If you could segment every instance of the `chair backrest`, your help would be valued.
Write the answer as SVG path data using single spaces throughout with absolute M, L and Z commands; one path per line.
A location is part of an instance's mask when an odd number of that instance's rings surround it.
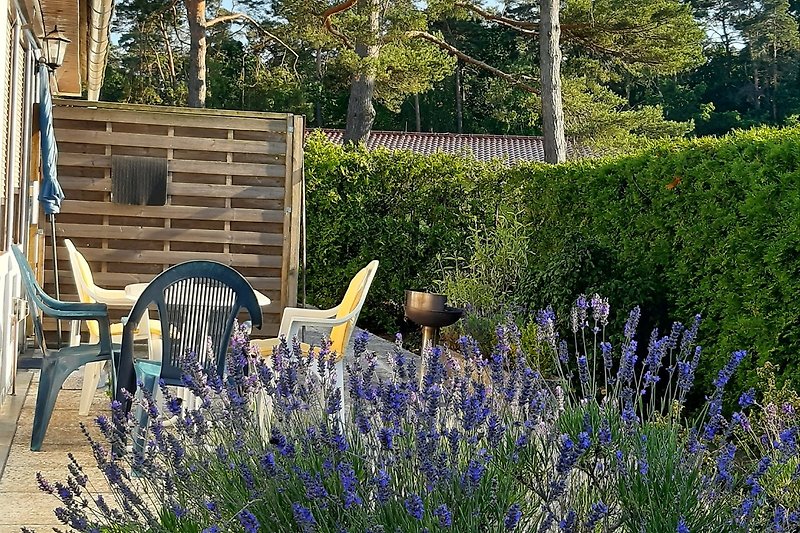
M 374 260 L 356 274 L 350 283 L 335 317 L 341 318 L 355 311 L 354 316 L 345 323 L 332 328 L 330 335 L 330 350 L 336 352 L 341 358 L 344 353 L 344 349 L 349 340 L 377 270 L 380 261 Z
M 95 299 L 90 295 L 88 290 L 95 286 L 90 265 L 69 239 L 65 239 L 64 242 L 68 252 L 72 273 L 80 301 L 84 303 L 95 303 Z M 99 324 L 95 321 L 86 321 L 87 328 L 93 337 L 99 337 Z
M 18 245 L 12 245 L 11 248 L 18 266 L 20 270 L 24 288 L 31 307 L 30 314 L 32 320 L 37 341 L 42 350 L 44 357 L 48 352 L 46 345 L 40 314 L 47 311 L 53 307 L 53 302 L 60 303 L 57 301 L 47 296 L 36 281 L 35 276 L 25 256 Z
M 262 316 L 254 290 L 244 277 L 235 270 L 221 263 L 203 260 L 186 262 L 174 266 L 159 274 L 145 289 L 130 312 L 123 334 L 122 351 L 132 355 L 133 332 L 144 314 L 152 304 L 157 308 L 162 332 L 162 353 L 161 376 L 168 383 L 179 384 L 186 356 L 190 353 L 194 353 L 207 372 L 222 375 L 227 351 L 234 322 L 241 309 L 247 309 L 254 327 L 261 328 Z M 210 353 L 207 349 L 207 341 L 210 337 L 211 342 Z
M 90 266 L 83 255 L 78 251 L 70 239 L 64 239 L 64 243 L 68 253 L 73 276 L 77 289 L 80 301 L 86 303 L 93 303 L 95 302 L 86 289 L 94 286 L 93 274 Z

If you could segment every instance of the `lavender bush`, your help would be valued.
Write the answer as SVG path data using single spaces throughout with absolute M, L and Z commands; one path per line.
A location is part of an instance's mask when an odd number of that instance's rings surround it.
M 421 381 L 414 362 L 398 348 L 389 358 L 393 375 L 381 378 L 377 370 L 378 354 L 366 352 L 366 336 L 356 338 L 355 358 L 348 366 L 347 416 L 343 425 L 338 415 L 342 403 L 332 382 L 332 364 L 325 346 L 316 360 L 293 356 L 300 347 L 283 342 L 267 365 L 250 346 L 243 327 L 234 333 L 227 380 L 206 375 L 189 356 L 184 383 L 200 400 L 200 408 L 185 410 L 165 387 L 165 414 L 150 397 L 137 400 L 151 415 L 144 453 L 130 452 L 132 422 L 117 403 L 109 416 L 96 419 L 102 440 L 83 428 L 115 500 L 105 499 L 73 459 L 67 481 L 53 484 L 40 477 L 40 487 L 61 499 L 56 514 L 64 524 L 79 531 L 171 531 L 212 533 L 216 531 L 389 532 L 401 531 L 520 532 L 786 532 L 800 529 L 800 516 L 798 440 L 797 414 L 758 403 L 755 391 L 739 398 L 741 408 L 728 417 L 723 410 L 724 388 L 746 353 L 737 351 L 719 373 L 700 419 L 687 422 L 681 408 L 693 382 L 702 349 L 696 344 L 699 316 L 687 326 L 676 323 L 667 333 L 651 332 L 646 349 L 639 350 L 636 332 L 640 310 L 631 311 L 619 347 L 606 340 L 609 303 L 599 296 L 578 299 L 571 315 L 569 335 L 558 335 L 555 316 L 549 308 L 537 314 L 536 358 L 523 352 L 514 323 L 497 326 L 497 345 L 491 353 L 481 354 L 473 340 L 461 338 L 459 353 L 434 348 L 429 352 Z M 544 376 L 527 361 L 548 356 L 555 360 L 556 377 Z M 269 428 L 260 423 L 259 397 L 273 398 Z

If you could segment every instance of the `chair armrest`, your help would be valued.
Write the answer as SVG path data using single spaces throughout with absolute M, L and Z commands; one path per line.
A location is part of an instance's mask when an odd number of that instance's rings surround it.
M 116 306 L 131 307 L 133 302 L 126 295 L 124 290 L 115 290 L 105 289 L 97 286 L 89 287 L 84 286 L 84 288 L 91 297 L 98 302 L 104 303 L 111 306 Z
M 344 324 L 349 321 L 354 320 L 360 310 L 357 309 L 342 317 L 326 318 L 294 317 L 287 321 L 285 330 L 284 327 L 284 322 L 282 321 L 280 333 L 284 335 L 290 340 L 298 335 L 299 331 L 302 326 L 323 326 L 330 328 Z
M 304 308 L 288 307 L 284 309 L 281 321 L 280 331 L 287 331 L 292 321 L 296 320 L 311 319 L 321 319 L 334 317 L 338 311 L 340 304 L 335 307 L 330 309 L 321 310 Z
M 50 302 L 46 301 L 42 302 L 41 310 L 44 314 L 53 318 L 75 320 L 99 320 L 104 319 L 108 320 L 108 314 L 107 305 L 103 303 L 93 303 L 63 302 L 52 300 Z

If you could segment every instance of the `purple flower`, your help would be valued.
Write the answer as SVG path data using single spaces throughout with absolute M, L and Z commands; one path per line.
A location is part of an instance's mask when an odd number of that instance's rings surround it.
M 579 433 L 578 438 L 578 446 L 581 452 L 586 451 L 591 445 L 591 439 L 588 433 L 584 431 L 584 432 Z
M 485 463 L 480 459 L 470 459 L 467 469 L 464 475 L 463 480 L 464 485 L 471 489 L 477 487 L 486 469 Z
M 258 533 L 260 525 L 256 517 L 251 512 L 246 509 L 244 509 L 237 514 L 238 521 L 247 533 Z
M 755 392 L 754 388 L 751 388 L 746 391 L 742 393 L 738 401 L 739 405 L 744 409 L 752 405 L 755 401 Z
M 353 468 L 348 462 L 341 462 L 338 466 L 339 477 L 344 490 L 344 496 L 345 508 L 348 509 L 354 505 L 360 506 L 363 502 L 357 493 L 357 479 Z
M 604 362 L 604 366 L 607 370 L 611 370 L 613 366 L 612 347 L 611 343 L 607 342 L 601 342 L 600 346 Z
M 731 420 L 734 425 L 739 425 L 746 431 L 750 431 L 751 427 L 750 423 L 746 415 L 742 412 L 736 412 L 731 415 Z
M 593 319 L 605 326 L 608 324 L 608 319 L 610 311 L 610 307 L 608 298 L 604 298 L 595 293 L 591 299 L 590 305 L 592 309 Z
M 411 494 L 409 497 L 404 500 L 404 506 L 409 515 L 418 520 L 422 520 L 424 513 L 424 505 L 423 501 L 419 495 L 415 494 Z
M 273 452 L 266 453 L 261 459 L 260 464 L 261 468 L 271 477 L 274 477 L 277 473 L 277 469 L 276 465 L 275 456 Z
M 667 338 L 668 339 L 665 348 L 668 350 L 673 350 L 677 348 L 680 335 L 684 329 L 683 325 L 679 322 L 674 322 L 672 326 L 670 334 Z
M 492 448 L 496 448 L 499 444 L 505 432 L 506 428 L 495 414 L 493 414 L 488 418 L 487 429 L 487 440 Z
M 448 508 L 446 504 L 442 504 L 435 509 L 433 514 L 437 519 L 440 528 L 447 528 L 451 527 L 452 523 L 452 514 Z
M 609 509 L 602 501 L 599 501 L 591 505 L 585 526 L 585 531 L 594 531 L 595 527 L 601 520 L 607 516 Z
M 717 482 L 728 488 L 733 484 L 733 477 L 730 471 L 730 468 L 734 459 L 736 450 L 736 446 L 732 444 L 727 444 L 720 454 L 717 460 L 717 474 L 716 478 Z
M 680 391 L 684 395 L 692 388 L 694 380 L 694 370 L 691 363 L 684 361 L 680 361 L 677 363 L 678 371 L 678 377 L 677 386 Z
M 588 384 L 590 379 L 589 374 L 589 370 L 586 356 L 581 355 L 577 359 L 580 382 L 584 385 Z
M 374 479 L 374 483 L 376 487 L 376 499 L 383 504 L 389 501 L 391 494 L 390 484 L 391 480 L 388 473 L 384 470 L 380 469 Z
M 624 334 L 627 339 L 632 339 L 635 335 L 636 330 L 641 314 L 641 310 L 639 306 L 636 306 L 630 311 L 629 316 L 625 324 L 624 329 Z
M 718 377 L 714 380 L 714 384 L 717 389 L 723 389 L 726 385 L 739 365 L 746 356 L 747 352 L 743 350 L 735 351 L 726 365 L 719 372 Z
M 589 303 L 584 295 L 580 295 L 577 300 L 571 311 L 571 316 L 572 330 L 575 334 L 580 329 L 587 327 L 587 315 Z
M 690 530 L 684 518 L 685 517 L 680 517 L 677 526 L 676 533 L 690 533 Z
M 609 419 L 605 417 L 601 420 L 601 424 L 598 433 L 598 439 L 601 445 L 607 446 L 611 443 L 612 437 Z
M 567 533 L 573 533 L 576 531 L 577 521 L 577 515 L 574 510 L 570 509 L 567 513 L 566 517 L 559 522 L 559 528 L 562 532 Z
M 637 349 L 637 341 L 633 340 L 630 340 L 623 350 L 622 358 L 620 362 L 620 366 L 617 377 L 618 381 L 622 383 L 629 383 L 632 381 L 634 374 L 634 369 L 637 359 L 636 351 Z
M 310 500 L 324 499 L 328 497 L 328 492 L 323 484 L 319 472 L 315 475 L 303 470 L 298 471 L 299 477 L 302 481 L 305 489 L 305 495 Z
M 506 531 L 510 531 L 515 529 L 521 520 L 522 514 L 521 510 L 520 505 L 515 503 L 510 506 L 506 513 L 504 520 L 504 526 Z
M 311 510 L 297 502 L 292 504 L 293 515 L 295 520 L 303 533 L 312 533 L 315 529 L 316 521 Z

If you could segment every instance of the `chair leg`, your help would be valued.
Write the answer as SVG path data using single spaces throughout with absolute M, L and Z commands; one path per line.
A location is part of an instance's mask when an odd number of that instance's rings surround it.
M 269 442 L 271 429 L 271 423 L 273 407 L 272 397 L 262 390 L 254 397 L 255 407 L 255 411 L 258 422 L 260 435 L 264 443 Z
M 138 427 L 134 429 L 133 440 L 134 452 L 143 453 L 147 437 L 148 413 L 146 409 L 140 404 L 137 408 L 137 413 Z M 155 394 L 157 376 L 147 375 L 139 376 L 143 383 L 143 390 L 139 392 L 144 397 L 145 390 L 153 398 Z
M 62 366 L 57 362 L 52 362 L 44 357 L 38 388 L 30 450 L 39 451 L 45 436 L 57 397 L 64 382 L 71 372 L 76 369 Z
M 85 364 L 84 375 L 79 411 L 79 416 L 87 416 L 89 412 L 100 378 L 102 370 L 106 362 L 104 361 Z
M 343 358 L 339 358 L 335 364 L 335 370 L 336 388 L 340 391 L 341 405 L 339 415 L 342 426 L 343 428 L 345 424 L 345 398 L 346 400 L 344 384 L 344 367 Z

